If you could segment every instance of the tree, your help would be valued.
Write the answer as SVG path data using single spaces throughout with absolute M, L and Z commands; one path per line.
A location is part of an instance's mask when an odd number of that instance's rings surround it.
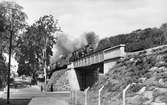
M 11 32 L 13 37 L 14 38 L 12 38 L 14 46 L 12 46 L 13 48 L 16 44 L 16 40 L 17 42 L 18 37 L 20 34 L 24 29 L 26 25 L 26 23 L 27 15 L 22 11 L 23 9 L 23 7 L 18 4 L 14 2 L 3 1 L 5 2 L 0 2 L 0 56 L 1 56 L 0 58 L 1 62 L 0 67 L 1 77 L 4 77 L 2 82 L 4 82 L 6 77 L 7 69 L 5 64 L 5 60 L 4 60 L 2 55 L 4 54 L 2 53 L 10 53 L 8 52 L 9 46 L 9 42 Z
M 5 27 L 5 21 L 4 23 L 5 18 L 2 13 L 1 15 L 0 13 L 0 32 L 4 32 L 5 30 L 4 25 Z
M 167 42 L 167 23 L 165 23 L 161 25 L 160 30 L 164 31 L 163 32 L 163 34 Z
M 2 54 L 0 54 L 0 88 L 2 88 L 5 84 L 7 73 L 7 68 L 5 62 L 5 60 Z
M 61 31 L 59 27 L 56 25 L 58 24 L 57 20 L 55 21 L 53 16 L 51 15 L 46 15 L 44 16 L 39 18 L 39 20 L 32 25 L 35 27 L 36 27 L 37 31 L 38 38 L 41 40 L 36 43 L 41 46 L 41 49 L 46 49 L 46 54 L 47 60 L 46 58 L 47 64 L 47 66 L 50 62 L 49 61 L 49 55 L 52 55 L 52 53 L 51 49 L 53 48 L 53 44 L 55 44 L 55 39 L 54 35 L 56 31 Z
M 54 33 L 57 31 L 59 31 L 59 29 L 57 26 L 57 21 L 54 21 L 54 19 L 52 15 L 46 15 L 44 16 L 39 18 L 39 20 L 37 21 L 32 25 L 26 28 L 26 31 L 23 36 L 19 38 L 18 43 L 18 50 L 16 54 L 17 61 L 19 62 L 19 67 L 18 71 L 19 75 L 27 75 L 32 76 L 35 80 L 37 75 L 37 74 L 41 72 L 44 67 L 44 63 L 43 61 L 45 60 L 47 65 L 48 65 L 50 64 L 49 59 L 50 55 L 52 55 L 52 52 L 53 44 L 57 43 L 55 41 Z M 46 49 L 46 59 L 43 59 L 43 49 Z
M 26 25 L 26 21 L 27 17 L 26 13 L 23 12 L 23 7 L 18 4 L 14 2 L 11 2 L 5 1 L 0 3 L 0 24 L 1 22 L 0 29 L 0 51 L 1 51 L 0 53 L 7 52 L 8 54 L 9 41 L 10 31 L 12 31 L 13 35 L 13 45 L 14 43 L 13 47 L 15 47 L 16 42 L 17 38 L 24 29 L 25 29 Z

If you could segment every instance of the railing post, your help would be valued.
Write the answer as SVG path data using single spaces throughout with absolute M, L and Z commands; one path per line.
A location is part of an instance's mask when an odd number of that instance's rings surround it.
M 87 105 L 87 93 L 90 87 L 86 88 L 88 89 L 85 89 L 84 94 L 85 92 L 85 105 Z
M 74 94 L 75 100 L 74 101 L 74 105 L 77 105 L 77 90 L 74 90 Z
M 128 84 L 124 90 L 123 91 L 123 97 L 122 95 L 123 101 L 123 105 L 126 105 L 126 97 L 125 99 L 126 95 L 126 92 L 130 87 L 131 86 L 137 83 L 131 83 L 133 84 Z
M 71 90 L 71 96 L 70 94 L 71 100 L 71 104 L 74 105 L 75 105 L 75 94 L 74 90 Z
M 100 98 L 102 89 L 104 88 L 104 85 L 99 89 L 98 94 L 98 99 L 99 97 L 98 101 L 98 105 L 102 104 L 101 103 L 101 99 Z

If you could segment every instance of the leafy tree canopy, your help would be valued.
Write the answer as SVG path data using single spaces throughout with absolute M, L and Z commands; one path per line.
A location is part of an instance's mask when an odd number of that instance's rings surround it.
M 27 75 L 35 77 L 33 78 L 35 79 L 38 73 L 42 72 L 43 71 L 42 69 L 44 64 L 44 60 L 45 60 L 48 66 L 50 64 L 49 59 L 52 54 L 52 50 L 53 46 L 56 42 L 54 35 L 56 31 L 60 31 L 58 27 L 57 26 L 57 20 L 55 21 L 53 16 L 51 15 L 45 15 L 45 16 L 38 18 L 40 19 L 33 24 L 33 25 L 27 27 L 25 33 L 19 38 L 18 43 L 18 47 L 16 55 L 16 58 L 19 63 L 19 66 L 18 71 L 19 75 Z M 46 49 L 46 58 L 44 59 L 43 58 L 43 49 Z
M 13 35 L 13 45 L 15 46 L 17 38 L 20 34 L 25 28 L 27 23 L 26 22 L 27 16 L 25 12 L 23 12 L 23 7 L 18 4 L 14 2 L 2 1 L 4 2 L 0 2 L 0 48 L 1 52 L 0 53 L 4 52 L 8 52 L 10 31 L 12 31 Z

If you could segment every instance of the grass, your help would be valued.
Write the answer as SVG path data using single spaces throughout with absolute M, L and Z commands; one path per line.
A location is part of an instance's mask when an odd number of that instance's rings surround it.
M 12 99 L 10 100 L 10 104 L 7 104 L 7 103 L 6 99 L 0 99 L 0 105 L 28 105 L 31 100 L 32 99 Z

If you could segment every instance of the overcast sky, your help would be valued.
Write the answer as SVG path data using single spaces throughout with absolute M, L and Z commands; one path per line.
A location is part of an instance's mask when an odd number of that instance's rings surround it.
M 28 23 L 32 23 L 36 20 L 41 16 L 48 14 L 52 14 L 55 18 L 59 19 L 60 26 L 62 27 L 62 30 L 70 36 L 77 37 L 85 32 L 92 31 L 96 33 L 102 38 L 109 36 L 125 33 L 128 33 L 137 29 L 141 28 L 154 27 L 158 27 L 163 23 L 167 22 L 167 13 L 166 15 L 167 7 L 167 0 L 12 0 L 15 1 L 24 7 L 24 11 L 26 12 L 29 17 Z

